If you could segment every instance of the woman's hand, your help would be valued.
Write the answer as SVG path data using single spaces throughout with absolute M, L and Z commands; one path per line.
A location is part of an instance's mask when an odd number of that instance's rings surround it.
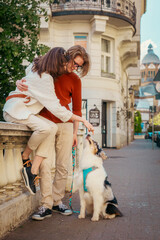
M 85 119 L 83 123 L 90 133 L 91 131 L 93 135 L 94 133 L 94 129 L 92 125 L 86 120 Z
M 23 91 L 27 91 L 28 89 L 28 85 L 27 85 L 23 83 L 27 81 L 24 79 L 20 80 L 18 80 L 16 81 L 16 85 L 18 89 L 19 90 L 23 92 Z

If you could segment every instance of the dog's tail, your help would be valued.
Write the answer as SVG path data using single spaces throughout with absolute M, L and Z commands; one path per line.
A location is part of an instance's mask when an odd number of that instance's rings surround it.
M 114 214 L 116 216 L 122 217 L 123 215 L 120 210 L 119 210 L 117 206 L 118 206 L 118 202 L 116 198 L 113 193 L 111 186 L 111 184 L 108 180 L 108 177 L 106 177 L 104 181 L 105 190 L 104 193 L 104 198 L 106 201 L 107 205 L 106 209 L 106 213 L 110 215 Z

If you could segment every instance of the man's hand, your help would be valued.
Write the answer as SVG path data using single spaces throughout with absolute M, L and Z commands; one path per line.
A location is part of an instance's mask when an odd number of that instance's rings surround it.
M 77 146 L 78 141 L 77 138 L 77 134 L 73 134 L 73 142 L 72 146 L 74 147 Z
M 23 91 L 27 91 L 28 89 L 28 85 L 24 84 L 26 81 L 25 79 L 21 79 L 23 80 L 18 80 L 16 81 L 16 85 L 18 89 L 19 90 L 23 92 Z

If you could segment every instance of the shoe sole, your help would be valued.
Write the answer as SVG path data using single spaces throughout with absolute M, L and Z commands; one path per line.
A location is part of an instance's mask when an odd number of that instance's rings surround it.
M 41 221 L 45 219 L 46 218 L 48 218 L 52 216 L 52 214 L 50 214 L 43 217 L 40 217 L 32 216 L 33 221 L 34 220 Z
M 27 173 L 25 168 L 22 168 L 22 175 L 25 185 L 25 186 L 29 191 L 32 195 L 36 195 L 35 194 L 31 189 L 29 185 L 29 181 Z
M 66 213 L 60 212 L 56 210 L 52 210 L 52 212 L 58 213 L 66 216 L 72 215 L 72 212 L 68 213 Z

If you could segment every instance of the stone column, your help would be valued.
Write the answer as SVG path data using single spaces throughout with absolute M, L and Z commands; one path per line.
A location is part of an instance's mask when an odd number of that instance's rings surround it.
M 7 180 L 6 170 L 5 165 L 3 153 L 4 149 L 4 147 L 3 143 L 0 143 L 0 205 L 3 201 L 4 203 L 4 201 L 6 197 L 5 190 L 4 186 L 6 186 L 8 181 Z
M 7 178 L 7 185 L 4 187 L 6 191 L 7 197 L 8 195 L 8 200 L 15 196 L 15 188 L 14 184 L 17 180 L 16 168 L 14 159 L 13 152 L 14 145 L 11 143 L 6 143 L 5 146 L 5 152 L 4 157 L 5 167 Z

